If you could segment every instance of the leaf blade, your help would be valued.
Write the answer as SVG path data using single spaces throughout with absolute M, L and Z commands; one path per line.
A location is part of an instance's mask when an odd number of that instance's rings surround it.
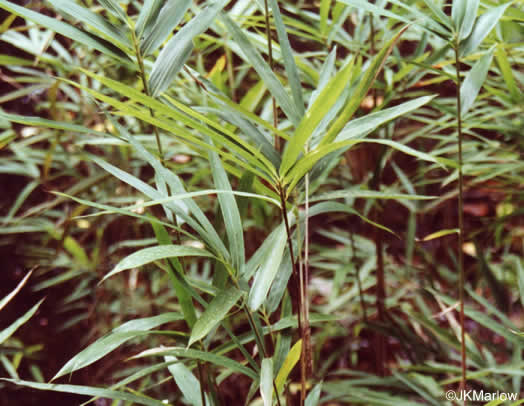
M 203 249 L 178 245 L 162 245 L 160 246 L 150 247 L 142 249 L 122 259 L 109 273 L 105 275 L 101 282 L 118 273 L 132 268 L 139 267 L 158 260 L 176 257 L 187 256 L 210 257 L 214 255 Z
M 70 359 L 56 374 L 51 380 L 55 380 L 63 376 L 70 374 L 91 364 L 102 358 L 106 355 L 126 342 L 136 337 L 143 335 L 149 330 L 166 323 L 179 320 L 183 317 L 177 313 L 166 313 L 161 315 L 147 318 L 137 319 L 129 321 L 114 329 L 110 333 L 105 336 L 100 338 Z
M 220 291 L 210 303 L 204 312 L 197 321 L 192 330 L 188 345 L 189 346 L 206 336 L 213 328 L 225 318 L 227 314 L 243 295 L 243 292 L 232 286 L 230 286 Z
M 486 78 L 492 61 L 494 50 L 492 49 L 478 60 L 473 67 L 468 73 L 464 81 L 461 86 L 461 114 L 464 115 L 472 106 Z

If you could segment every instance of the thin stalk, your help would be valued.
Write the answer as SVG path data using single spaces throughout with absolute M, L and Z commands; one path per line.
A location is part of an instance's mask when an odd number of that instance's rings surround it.
M 304 333 L 307 338 L 302 348 L 305 361 L 303 368 L 303 380 L 306 381 L 312 370 L 312 357 L 310 343 L 309 309 L 309 294 L 308 290 L 309 272 L 309 240 L 310 236 L 309 231 L 309 173 L 307 173 L 305 177 L 305 234 L 304 257 L 304 274 L 301 278 L 302 306 L 303 310 L 302 321 L 303 321 Z M 306 146 L 306 152 L 310 149 Z
M 147 96 L 151 97 L 146 75 L 143 58 L 138 41 L 135 34 L 134 29 L 131 29 L 132 37 L 133 42 L 136 56 L 139 67 L 140 76 L 143 84 L 144 92 Z M 155 136 L 158 150 L 161 160 L 163 160 L 163 152 L 160 138 L 159 133 L 157 127 L 153 125 L 153 129 Z M 151 107 L 149 108 L 150 114 L 153 119 L 155 117 L 154 112 Z
M 383 249 L 383 235 L 381 229 L 375 227 L 374 236 L 377 259 L 377 268 L 376 303 L 379 323 L 386 323 L 386 311 L 385 306 L 386 294 Z M 386 348 L 385 336 L 379 331 L 376 336 L 376 340 L 377 350 L 376 355 L 377 371 L 379 375 L 385 376 Z M 372 180 L 372 188 L 378 191 L 380 189 L 381 175 L 381 170 L 380 163 L 384 155 L 385 148 L 383 148 L 378 161 L 374 176 Z M 373 15 L 370 15 L 370 33 L 371 45 L 370 52 L 372 56 L 376 53 L 375 37 L 374 20 Z M 374 222 L 381 223 L 380 205 L 378 204 L 374 211 Z M 378 100 L 377 89 L 372 88 L 373 105 L 373 109 L 376 108 Z
M 260 347 L 260 351 L 264 359 L 268 356 L 263 345 L 262 344 L 263 335 L 261 335 L 256 326 L 255 322 L 251 313 L 248 307 L 244 305 L 244 310 L 248 318 L 250 324 L 255 335 L 257 341 L 261 343 L 259 346 Z M 281 405 L 280 399 L 276 384 L 275 379 L 272 380 L 273 385 L 273 389 L 275 392 L 276 397 L 278 406 L 282 406 Z
M 459 47 L 458 35 L 455 44 L 455 62 L 457 82 L 456 98 L 457 110 L 458 134 L 458 161 L 459 183 L 458 206 L 458 210 L 459 244 L 458 248 L 459 286 L 460 320 L 461 332 L 461 367 L 462 373 L 460 386 L 463 391 L 466 387 L 466 373 L 467 365 L 466 356 L 465 335 L 464 320 L 465 322 L 464 311 L 464 291 L 465 281 L 463 248 L 464 240 L 463 202 L 463 170 L 462 147 L 462 141 L 463 137 L 462 130 L 461 101 L 461 87 L 460 70 Z
M 299 271 L 294 253 L 289 222 L 286 209 L 286 204 L 285 193 L 282 186 L 278 186 L 281 203 L 281 215 L 286 228 L 288 247 L 290 254 L 292 265 L 291 287 L 290 291 L 297 316 L 299 330 L 302 341 L 302 350 L 300 359 L 301 367 L 301 381 L 300 404 L 303 405 L 306 397 L 306 384 L 308 367 L 308 361 L 311 357 L 311 350 L 309 326 L 306 327 L 302 318 L 304 311 L 303 293 L 300 282 L 301 276 Z
M 269 12 L 268 1 L 264 0 L 265 14 L 265 19 L 267 42 L 268 50 L 268 54 L 269 64 L 272 71 L 274 71 L 274 62 L 272 52 L 272 43 L 270 25 Z M 276 129 L 278 125 L 278 114 L 276 102 L 276 98 L 272 97 L 273 119 L 273 125 Z M 276 150 L 279 151 L 281 150 L 281 145 L 280 138 L 275 134 L 274 145 Z
M 363 295 L 362 284 L 360 278 L 360 267 L 358 263 L 357 264 L 356 249 L 353 230 L 350 233 L 351 248 L 352 248 L 351 262 L 354 264 L 356 272 L 357 284 L 359 292 L 360 301 L 363 313 L 363 318 L 366 323 L 367 321 L 367 310 Z
M 374 21 L 373 14 L 370 14 L 370 28 L 371 48 L 371 55 L 374 56 L 376 52 L 375 41 L 375 36 Z M 373 101 L 373 110 L 375 107 L 376 109 L 378 97 L 377 99 L 377 93 L 375 88 L 372 89 Z
M 379 322 L 385 323 L 386 314 L 385 305 L 386 294 L 385 289 L 385 277 L 384 266 L 383 251 L 382 230 L 378 228 L 375 228 L 375 241 L 377 260 L 377 283 L 376 302 Z M 384 333 L 378 332 L 376 337 L 377 341 L 377 352 L 376 356 L 377 362 L 377 370 L 380 375 L 384 377 L 385 373 L 386 350 Z M 374 221 L 378 223 L 381 221 L 379 212 L 379 208 L 375 208 L 375 212 Z
M 224 43 L 226 54 L 226 59 L 227 57 L 226 63 L 229 86 L 231 90 L 231 97 L 232 101 L 236 103 L 237 101 L 235 82 L 234 78 L 233 61 L 233 55 L 230 48 L 226 45 L 227 41 L 224 41 Z

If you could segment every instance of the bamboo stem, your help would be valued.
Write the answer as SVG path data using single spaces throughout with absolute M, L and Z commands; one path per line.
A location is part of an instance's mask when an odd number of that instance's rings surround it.
M 265 12 L 265 19 L 267 42 L 268 50 L 268 54 L 269 64 L 272 71 L 274 71 L 274 62 L 272 52 L 272 43 L 270 25 L 269 12 L 268 1 L 264 0 Z M 278 114 L 276 102 L 276 98 L 272 97 L 273 121 L 273 125 L 276 129 L 278 125 Z M 279 153 L 281 150 L 281 145 L 280 138 L 275 134 L 274 144 L 275 148 Z
M 279 185 L 279 193 L 282 207 L 281 212 L 287 235 L 288 248 L 290 252 L 292 267 L 291 287 L 290 292 L 292 298 L 293 306 L 297 314 L 299 331 L 302 341 L 302 350 L 300 359 L 301 367 L 301 387 L 300 404 L 303 405 L 306 397 L 306 380 L 307 382 L 309 360 L 311 359 L 311 350 L 309 326 L 308 322 L 302 319 L 305 313 L 303 300 L 304 298 L 303 291 L 301 287 L 300 279 L 304 277 L 300 275 L 294 253 L 289 222 L 286 209 L 286 204 L 285 193 L 282 187 Z
M 457 35 L 455 45 L 455 62 L 457 81 L 456 101 L 457 107 L 458 137 L 458 161 L 459 183 L 458 206 L 458 214 L 459 240 L 458 253 L 459 287 L 460 318 L 461 336 L 461 369 L 462 373 L 460 386 L 461 390 L 466 390 L 466 370 L 467 368 L 464 319 L 464 291 L 465 281 L 463 248 L 464 240 L 463 198 L 463 170 L 462 147 L 462 141 L 463 137 L 462 130 L 461 99 L 460 58 L 459 60 L 459 40 Z
M 139 67 L 140 76 L 143 84 L 144 92 L 147 96 L 151 97 L 146 75 L 143 59 L 139 44 L 136 37 L 134 30 L 132 28 L 131 32 L 137 60 Z M 153 129 L 155 136 L 158 150 L 160 158 L 163 162 L 163 151 L 161 142 L 159 134 L 157 127 L 153 125 Z M 153 119 L 155 117 L 154 112 L 151 107 L 149 108 L 150 114 Z

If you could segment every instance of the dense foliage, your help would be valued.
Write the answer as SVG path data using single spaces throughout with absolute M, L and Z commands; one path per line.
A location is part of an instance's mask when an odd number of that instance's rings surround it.
M 521 1 L 343 0 L 338 1 L 216 0 L 46 0 L 23 5 L 0 0 L 4 15 L 0 28 L 0 94 L 0 177 L 2 185 L 0 247 L 7 268 L 0 307 L 5 322 L 0 326 L 1 401 L 27 396 L 29 405 L 56 391 L 84 396 L 50 401 L 71 404 L 91 399 L 99 404 L 190 405 L 453 405 L 445 391 L 466 389 L 522 394 L 524 312 L 524 160 L 524 95 L 524 14 Z

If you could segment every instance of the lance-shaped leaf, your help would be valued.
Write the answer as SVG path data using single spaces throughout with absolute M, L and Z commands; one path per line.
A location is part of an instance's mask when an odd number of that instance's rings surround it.
M 516 102 L 523 96 L 515 80 L 511 65 L 507 54 L 503 44 L 499 44 L 495 52 L 495 56 L 496 60 L 505 82 L 506 86 L 509 89 L 512 100 Z
M 165 406 L 165 403 L 151 398 L 131 394 L 126 392 L 122 392 L 108 389 L 78 385 L 49 384 L 45 383 L 39 383 L 15 379 L 10 379 L 0 378 L 0 380 L 27 387 L 34 389 L 41 390 L 52 391 L 97 397 L 119 400 L 133 404 L 137 404 L 149 406 Z
M 333 143 L 313 150 L 309 153 L 294 166 L 284 179 L 284 184 L 290 185 L 287 188 L 288 193 L 292 190 L 304 175 L 323 157 L 334 151 L 341 153 L 348 149 L 352 146 L 362 142 L 369 143 L 376 143 L 386 145 L 405 153 L 426 161 L 437 163 L 442 166 L 451 165 L 453 162 L 440 157 L 435 157 L 427 153 L 419 151 L 395 141 L 383 139 L 350 139 L 344 141 Z
M 341 2 L 357 8 L 358 9 L 367 11 L 375 15 L 384 16 L 389 18 L 407 23 L 416 25 L 423 30 L 435 33 L 441 36 L 446 36 L 449 31 L 427 15 L 408 5 L 407 2 L 399 0 L 389 0 L 389 3 L 393 3 L 407 11 L 406 13 L 402 13 L 403 15 L 396 14 L 392 12 L 388 8 L 375 5 L 371 2 L 364 0 L 337 0 Z M 404 14 L 409 15 L 405 18 Z M 388 4 L 384 2 L 383 4 Z
M 273 394 L 273 363 L 272 358 L 263 358 L 261 365 L 260 388 L 260 392 L 264 405 L 265 406 L 272 406 Z
M 182 206 L 174 206 L 168 205 L 168 207 L 181 207 L 174 212 L 186 213 L 188 209 L 198 222 L 197 224 L 192 218 L 187 215 L 183 215 L 183 220 L 188 222 L 195 229 L 200 232 L 201 237 L 207 241 L 211 246 L 216 248 L 216 250 L 227 257 L 227 251 L 218 234 L 199 206 L 191 199 L 185 199 Z M 119 131 L 122 136 L 128 140 L 135 149 L 140 157 L 149 163 L 154 169 L 156 173 L 169 187 L 172 194 L 180 195 L 187 193 L 181 180 L 173 171 L 169 170 L 162 165 L 159 160 L 148 151 L 133 137 L 122 127 L 116 121 L 112 120 L 113 124 Z M 150 193 L 148 196 L 151 197 Z
M 153 66 L 149 80 L 150 89 L 153 96 L 160 94 L 168 88 L 190 55 L 193 46 L 192 39 L 208 29 L 219 11 L 226 5 L 229 0 L 219 0 L 211 4 L 198 14 L 175 35 L 170 39 L 157 58 Z
M 319 382 L 310 392 L 307 397 L 305 401 L 305 406 L 318 406 L 322 389 L 322 382 Z
M 16 330 L 28 321 L 36 312 L 44 299 L 35 304 L 32 308 L 10 325 L 6 328 L 0 331 L 0 345 L 3 343 L 16 332 Z
M 155 261 L 175 257 L 192 256 L 209 257 L 213 257 L 213 255 L 207 251 L 202 249 L 192 247 L 177 245 L 161 245 L 163 246 L 150 247 L 142 249 L 126 257 L 118 263 L 112 271 L 105 275 L 101 282 L 114 275 L 125 270 L 142 266 Z
M 438 5 L 435 4 L 433 0 L 423 0 L 424 2 L 433 13 L 434 15 L 440 23 L 446 26 L 447 28 L 452 29 L 453 27 L 452 20 L 440 9 Z
M 461 114 L 464 115 L 472 106 L 485 80 L 492 61 L 494 50 L 492 49 L 478 60 L 473 67 L 468 73 L 464 81 L 461 86 Z
M 451 17 L 453 21 L 456 31 L 460 31 L 463 21 L 467 12 L 468 4 L 468 0 L 453 0 L 452 3 Z
M 236 200 L 233 194 L 227 193 L 219 193 L 218 198 L 221 212 L 223 217 L 229 244 L 229 249 L 234 269 L 238 272 L 242 272 L 245 262 L 245 251 L 242 222 Z M 217 152 L 210 152 L 209 157 L 212 175 L 216 189 L 227 191 L 232 191 L 231 185 Z
M 105 40 L 88 33 L 69 24 L 51 17 L 49 17 L 13 3 L 6 0 L 0 0 L 0 7 L 12 13 L 58 33 L 73 40 L 95 49 L 105 54 L 114 58 L 129 67 L 133 67 L 127 57 L 127 55 L 111 43 Z
M 72 18 L 76 19 L 87 25 L 107 38 L 105 39 L 112 39 L 116 45 L 120 47 L 125 46 L 130 47 L 131 45 L 130 40 L 125 35 L 120 28 L 115 26 L 103 17 L 93 12 L 87 8 L 83 7 L 71 0 L 48 0 L 56 9 Z
M 475 21 L 476 21 L 479 4 L 479 0 L 460 0 L 466 3 L 466 7 L 463 19 L 460 26 L 459 32 L 459 36 L 460 40 L 466 38 L 470 35 Z
M 303 152 L 304 147 L 318 125 L 339 99 L 344 89 L 349 82 L 352 74 L 352 69 L 354 65 L 354 57 L 326 84 L 307 111 L 297 128 L 293 136 L 287 144 L 282 159 L 280 170 L 281 175 L 285 175 L 295 162 L 301 152 Z
M 302 92 L 302 88 L 297 67 L 289 40 L 277 0 L 269 0 L 269 2 L 273 15 L 278 37 L 280 44 L 284 66 L 287 74 L 293 97 L 297 110 L 300 115 L 304 115 L 304 101 Z
M 165 6 L 159 11 L 157 20 L 149 22 L 152 26 L 140 44 L 141 51 L 145 56 L 157 50 L 173 30 L 180 22 L 191 4 L 191 0 L 169 0 Z
M 236 23 L 231 20 L 226 14 L 222 13 L 221 18 L 231 35 L 255 70 L 262 79 L 272 95 L 276 100 L 279 105 L 286 116 L 296 125 L 300 122 L 301 116 L 292 100 L 289 96 L 279 80 L 268 65 Z
M 202 406 L 200 382 L 198 380 L 193 374 L 190 369 L 181 362 L 177 362 L 168 366 L 168 369 L 180 390 L 192 406 Z M 172 362 L 178 359 L 174 356 L 168 356 L 170 355 L 164 357 L 166 362 Z
M 367 115 L 351 121 L 347 124 L 339 134 L 336 139 L 337 142 L 359 137 L 363 137 L 389 121 L 415 110 L 431 101 L 436 95 L 431 96 L 425 96 L 403 103 L 402 104 L 373 113 Z
M 125 22 L 127 21 L 127 17 L 123 10 L 120 6 L 117 1 L 113 0 L 98 0 L 99 3 L 108 11 L 115 16 L 119 18 L 123 21 Z
M 258 375 L 250 368 L 230 358 L 214 353 L 179 347 L 159 347 L 146 350 L 136 355 L 131 359 L 155 356 L 173 355 L 179 358 L 188 358 L 212 363 L 230 370 L 234 372 L 238 372 L 243 374 L 254 380 L 258 379 Z
M 161 8 L 166 4 L 166 0 L 145 0 L 143 5 L 140 10 L 140 11 L 135 27 L 135 31 L 138 38 L 142 38 L 147 35 L 152 30 L 154 26 L 154 22 L 157 18 Z
M 510 2 L 494 8 L 490 8 L 476 20 L 471 33 L 460 45 L 460 54 L 464 56 L 476 51 L 478 47 L 495 26 L 511 2 Z
M 171 209 L 174 213 L 188 223 L 192 228 L 196 230 L 204 241 L 218 253 L 227 256 L 227 250 L 208 220 L 206 219 L 207 223 L 200 221 L 200 217 L 205 218 L 204 214 L 192 200 L 186 200 L 184 205 L 177 204 L 177 202 L 166 202 L 165 205 Z M 168 196 L 163 195 L 158 191 L 139 179 L 120 169 L 100 159 L 93 158 L 93 161 L 119 179 L 135 188 L 147 196 L 152 199 L 163 199 Z M 178 189 L 181 185 L 180 179 L 176 182 L 177 178 L 174 174 L 170 175 L 164 167 L 166 179 L 174 182 L 166 182 L 170 185 L 172 192 L 177 193 L 179 192 L 184 193 L 183 188 Z M 201 224 L 187 214 L 187 206 L 188 206 L 195 217 L 199 220 Z
M 190 346 L 195 342 L 203 338 L 219 323 L 226 317 L 229 311 L 238 301 L 242 296 L 243 292 L 232 286 L 229 286 L 219 292 L 209 304 L 207 308 L 194 325 L 188 345 Z
M 66 363 L 53 378 L 53 380 L 57 379 L 62 376 L 70 374 L 95 362 L 103 357 L 118 347 L 131 339 L 145 335 L 150 330 L 166 323 L 176 321 L 182 319 L 181 315 L 177 313 L 167 313 L 153 317 L 131 320 L 114 329 L 108 334 L 94 342 L 79 353 Z
M 289 352 L 284 362 L 277 375 L 275 382 L 277 389 L 278 393 L 281 392 L 288 377 L 290 373 L 299 360 L 300 358 L 302 347 L 302 340 L 298 340 L 293 346 Z
M 396 42 L 408 27 L 407 25 L 400 30 L 393 37 L 374 58 L 359 82 L 359 83 L 349 101 L 330 128 L 327 133 L 321 141 L 319 145 L 324 145 L 333 141 L 340 131 L 351 118 L 360 105 L 361 101 L 366 95 L 373 84 L 377 76 L 381 70 L 388 56 L 392 50 Z
M 184 270 L 178 258 L 168 258 L 169 267 L 169 276 L 179 302 L 186 321 L 189 327 L 192 328 L 196 321 L 196 315 L 194 306 L 192 301 L 191 292 L 186 288 Z M 165 227 L 161 224 L 151 221 L 151 224 L 158 242 L 162 245 L 171 245 L 172 243 L 171 239 Z
M 265 301 L 272 283 L 276 275 L 283 257 L 284 250 L 286 245 L 287 235 L 284 224 L 282 222 L 279 226 L 276 232 L 271 234 L 270 237 L 272 240 L 268 246 L 269 250 L 268 254 L 263 261 L 255 276 L 249 295 L 248 304 L 252 311 L 256 311 L 262 304 Z
M 521 258 L 515 257 L 514 260 L 516 268 L 517 275 L 518 285 L 520 296 L 520 300 L 521 304 L 524 304 L 524 270 L 523 261 Z
M 25 284 L 33 272 L 31 271 L 27 273 L 27 274 L 18 284 L 16 288 L 10 293 L 6 296 L 0 300 L 0 311 L 5 307 L 22 288 Z

